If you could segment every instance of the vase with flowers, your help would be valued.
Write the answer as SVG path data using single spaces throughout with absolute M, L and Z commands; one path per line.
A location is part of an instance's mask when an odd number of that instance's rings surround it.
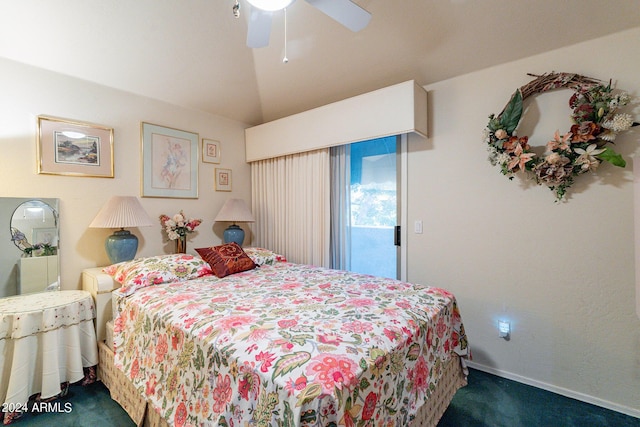
M 202 220 L 200 219 L 195 219 L 191 218 L 187 219 L 182 210 L 180 212 L 170 217 L 164 214 L 160 215 L 160 221 L 162 226 L 167 234 L 168 240 L 176 240 L 176 253 L 186 253 L 186 238 L 187 234 L 194 232 L 195 228 L 201 224 Z

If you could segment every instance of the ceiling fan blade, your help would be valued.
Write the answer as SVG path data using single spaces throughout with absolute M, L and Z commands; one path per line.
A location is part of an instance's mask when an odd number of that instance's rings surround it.
M 252 6 L 248 24 L 247 41 L 247 46 L 251 48 L 259 48 L 268 46 L 270 37 L 272 18 L 272 13 L 258 9 Z
M 362 30 L 367 26 L 371 18 L 371 14 L 356 4 L 349 0 L 305 0 L 310 4 L 349 29 L 355 32 Z

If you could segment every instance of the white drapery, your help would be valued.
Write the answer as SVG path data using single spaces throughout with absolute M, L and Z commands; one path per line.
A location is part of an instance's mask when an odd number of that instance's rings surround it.
M 253 162 L 251 164 L 252 196 L 252 208 L 255 219 L 255 234 L 257 246 L 265 247 L 283 255 L 292 262 L 330 267 L 330 162 L 329 149 L 321 149 L 313 151 Z
M 350 219 L 351 218 L 350 205 L 350 178 L 351 174 L 350 167 L 351 145 L 342 145 L 330 148 L 331 192 L 331 241 L 330 246 L 331 268 L 343 270 L 350 270 L 351 266 L 350 248 L 351 244 Z

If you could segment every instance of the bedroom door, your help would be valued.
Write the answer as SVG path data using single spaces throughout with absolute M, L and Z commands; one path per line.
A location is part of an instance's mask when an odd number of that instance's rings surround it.
M 395 245 L 395 234 L 398 223 L 399 199 L 398 183 L 399 169 L 399 138 L 394 136 L 355 143 L 340 147 L 332 153 L 333 184 L 332 189 L 332 259 L 334 268 L 392 278 L 399 278 L 398 266 L 399 247 Z M 342 156 L 339 161 L 335 159 L 334 155 Z

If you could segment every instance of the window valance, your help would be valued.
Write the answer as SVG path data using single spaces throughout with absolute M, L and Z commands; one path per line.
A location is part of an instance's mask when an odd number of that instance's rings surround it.
M 408 133 L 416 133 L 426 137 L 427 133 L 427 91 L 412 80 L 360 95 L 250 128 L 245 130 L 246 152 L 246 161 L 250 162 L 377 138 Z

